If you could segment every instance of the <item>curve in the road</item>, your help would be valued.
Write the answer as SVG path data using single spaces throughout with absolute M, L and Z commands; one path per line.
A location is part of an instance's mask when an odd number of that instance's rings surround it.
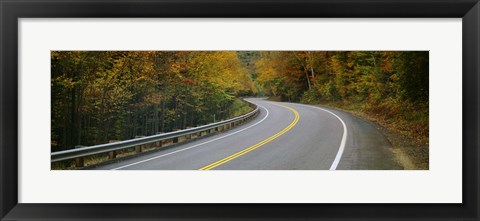
M 259 121 L 254 124 L 240 130 L 234 132 L 214 139 L 201 143 L 191 146 L 178 150 L 165 154 L 150 158 L 140 161 L 126 165 L 122 166 L 112 169 L 113 170 L 117 170 L 121 169 L 135 165 L 143 163 L 170 155 L 184 151 L 200 146 L 231 136 L 237 134 L 253 127 L 263 122 L 269 115 L 269 113 L 268 109 L 260 105 L 256 105 L 258 106 L 266 111 L 266 115 Z
M 281 103 L 251 98 L 251 102 L 259 105 L 261 111 L 259 116 L 253 120 L 230 130 L 214 135 L 136 157 L 128 158 L 93 168 L 97 170 L 120 170 L 194 170 L 199 168 L 217 170 L 367 170 L 382 170 L 403 169 L 396 162 L 389 142 L 375 124 L 348 113 L 326 107 L 319 107 L 294 103 Z M 287 107 L 294 109 L 299 114 L 297 120 L 294 112 Z M 293 121 L 298 121 L 295 126 L 291 126 Z
M 229 156 L 225 158 L 203 167 L 198 170 L 209 170 L 219 166 L 228 162 L 247 153 L 252 151 L 277 138 L 287 132 L 296 125 L 299 120 L 300 117 L 298 112 L 294 109 L 290 107 L 278 104 L 276 104 L 272 103 L 272 104 L 283 107 L 288 109 L 294 113 L 294 119 L 289 125 L 279 132 L 268 138 L 245 149 Z
M 332 164 L 329 170 L 336 170 L 337 167 L 343 154 L 345 148 L 347 137 L 347 133 L 348 133 L 346 124 L 345 123 L 339 116 L 332 112 L 323 108 L 312 106 L 300 104 L 297 105 L 299 105 L 317 109 L 324 111 L 331 114 L 337 118 L 341 123 L 343 127 L 343 133 L 341 143 L 338 151 L 333 163 Z

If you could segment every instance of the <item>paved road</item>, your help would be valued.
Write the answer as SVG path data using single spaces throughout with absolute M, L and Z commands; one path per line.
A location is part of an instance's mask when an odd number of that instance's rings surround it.
M 371 123 L 347 113 L 322 107 L 282 102 L 272 102 L 257 98 L 248 99 L 261 107 L 261 114 L 250 122 L 229 131 L 167 149 L 102 166 L 94 169 L 141 170 L 269 170 L 355 170 L 373 169 L 377 170 L 402 169 L 394 162 L 390 145 L 379 130 Z

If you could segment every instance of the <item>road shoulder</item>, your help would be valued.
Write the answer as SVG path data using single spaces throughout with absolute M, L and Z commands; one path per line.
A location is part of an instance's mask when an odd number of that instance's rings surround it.
M 340 108 L 326 105 L 314 104 L 309 104 L 311 105 L 334 110 L 340 112 L 347 113 L 369 124 L 373 127 L 377 129 L 388 142 L 391 147 L 390 149 L 393 156 L 395 162 L 402 168 L 406 170 L 428 170 L 428 153 L 428 144 L 421 144 L 415 140 L 393 130 L 389 129 L 378 122 L 373 118 L 363 113 L 354 111 L 347 110 Z

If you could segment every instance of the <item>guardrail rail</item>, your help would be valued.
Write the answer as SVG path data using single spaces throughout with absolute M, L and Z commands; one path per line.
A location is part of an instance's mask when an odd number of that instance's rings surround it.
M 250 112 L 234 118 L 205 125 L 187 129 L 160 134 L 144 137 L 98 145 L 54 152 L 51 153 L 51 164 L 66 161 L 75 161 L 75 168 L 81 168 L 85 166 L 84 158 L 101 154 L 108 154 L 108 160 L 116 159 L 119 152 L 131 149 L 133 150 L 135 154 L 162 148 L 178 143 L 187 141 L 215 133 L 224 131 L 246 122 L 256 117 L 260 111 L 258 106 L 249 102 L 245 102 L 255 109 Z

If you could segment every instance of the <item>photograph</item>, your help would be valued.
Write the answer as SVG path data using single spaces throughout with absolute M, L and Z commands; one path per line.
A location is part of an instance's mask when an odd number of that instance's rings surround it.
M 51 170 L 317 170 L 429 170 L 429 51 L 51 51 Z
M 387 220 L 410 221 L 457 220 L 480 221 L 479 166 L 480 86 L 480 0 L 416 0 L 406 1 L 384 0 L 367 1 L 333 0 L 212 1 L 204 0 L 93 1 L 89 0 L 0 0 L 0 49 L 0 172 L 0 220 L 226 220 L 291 220 L 348 221 Z

